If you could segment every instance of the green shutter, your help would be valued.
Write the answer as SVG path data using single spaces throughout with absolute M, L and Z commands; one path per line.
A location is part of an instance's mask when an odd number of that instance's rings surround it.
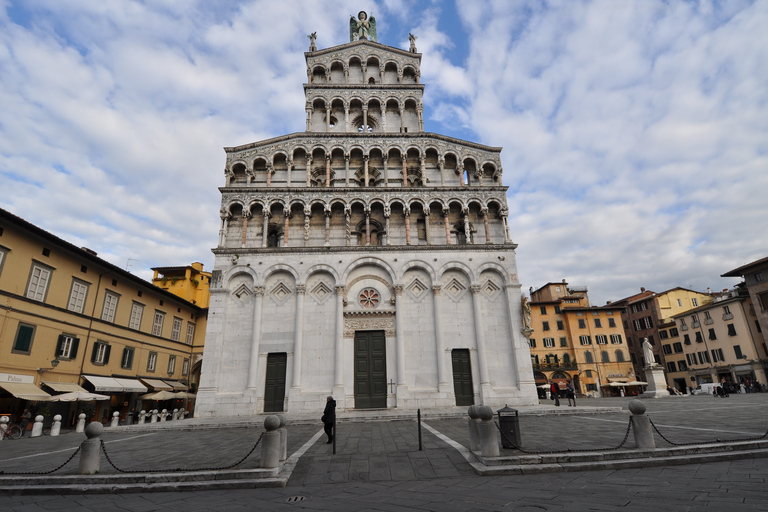
M 75 359 L 77 355 L 78 348 L 80 339 L 78 338 L 73 338 L 73 340 L 70 355 L 70 359 Z
M 110 345 L 106 345 L 104 359 L 103 364 L 105 364 L 106 365 L 109 361 L 110 354 L 111 350 L 111 346 Z
M 58 357 L 60 355 L 63 343 L 64 343 L 65 336 L 63 334 L 58 336 L 57 346 L 56 347 L 54 357 Z
M 34 327 L 25 325 L 20 325 L 18 329 L 16 339 L 14 345 L 13 350 L 24 352 L 30 352 L 32 338 L 34 331 Z

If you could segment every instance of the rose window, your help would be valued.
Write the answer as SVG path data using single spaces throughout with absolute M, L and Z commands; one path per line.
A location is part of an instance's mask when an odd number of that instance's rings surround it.
M 379 293 L 375 289 L 371 288 L 364 288 L 359 294 L 359 303 L 363 308 L 372 309 L 377 307 L 380 302 L 381 298 Z

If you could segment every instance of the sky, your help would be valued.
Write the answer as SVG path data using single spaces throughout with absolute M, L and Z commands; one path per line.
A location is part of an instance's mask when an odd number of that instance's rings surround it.
M 256 0 L 246 1 L 204 0 L 22 0 L 0 0 L 0 207 L 72 243 L 97 251 L 100 257 L 149 280 L 151 267 L 185 265 L 198 260 L 210 271 L 219 228 L 220 186 L 224 186 L 224 148 L 305 130 L 304 98 L 306 35 L 316 31 L 319 49 L 347 43 L 349 15 L 365 10 L 377 18 L 378 42 L 407 50 L 409 32 L 414 34 L 422 60 L 425 130 L 501 148 L 511 235 L 517 247 L 518 274 L 524 290 L 561 280 L 588 288 L 593 305 L 640 293 L 640 287 L 659 292 L 680 286 L 701 291 L 734 287 L 740 280 L 719 275 L 768 254 L 768 1 L 595 0 L 528 1 L 494 0 Z

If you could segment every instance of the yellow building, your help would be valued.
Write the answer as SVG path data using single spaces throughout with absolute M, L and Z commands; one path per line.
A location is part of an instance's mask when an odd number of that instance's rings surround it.
M 50 414 L 62 414 L 65 422 L 71 424 L 80 405 L 71 406 L 60 402 L 46 402 L 51 394 L 81 389 L 109 395 L 110 401 L 98 402 L 92 418 L 105 421 L 116 410 L 123 419 L 130 409 L 136 406 L 140 394 L 155 390 L 187 390 L 194 348 L 202 346 L 206 326 L 203 308 L 155 286 L 100 258 L 92 250 L 78 247 L 0 208 L 0 394 L 0 414 L 9 414 L 14 418 L 32 400 L 41 400 L 33 405 Z
M 578 394 L 589 396 L 603 396 L 618 395 L 624 392 L 634 394 L 642 391 L 641 386 L 631 383 L 636 381 L 626 344 L 621 318 L 622 306 L 590 307 L 586 287 L 571 287 L 565 282 L 548 284 L 537 290 L 530 290 L 531 299 L 529 305 L 530 318 L 525 320 L 530 329 L 529 341 L 536 384 L 542 389 L 551 380 L 555 380 L 561 388 L 571 379 Z

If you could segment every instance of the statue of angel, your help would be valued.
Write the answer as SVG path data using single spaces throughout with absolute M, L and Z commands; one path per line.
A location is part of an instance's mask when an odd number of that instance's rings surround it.
M 313 32 L 307 36 L 310 41 L 310 45 L 309 50 L 310 52 L 317 51 L 316 41 L 317 37 L 317 32 Z
M 376 25 L 375 17 L 371 16 L 369 17 L 365 11 L 359 11 L 357 19 L 352 15 L 350 19 L 350 42 L 360 40 L 369 40 L 377 42 Z

